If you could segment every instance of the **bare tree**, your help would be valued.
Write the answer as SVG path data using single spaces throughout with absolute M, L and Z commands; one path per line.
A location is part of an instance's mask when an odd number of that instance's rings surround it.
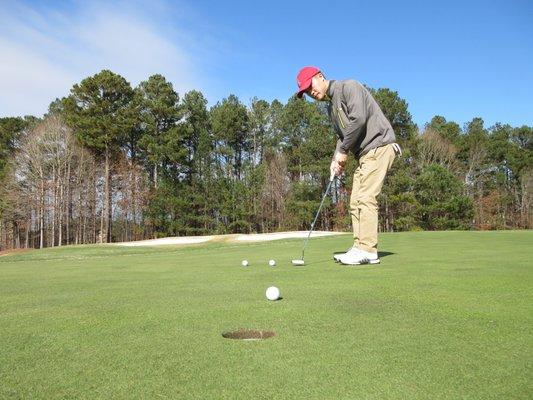
M 77 145 L 72 133 L 62 121 L 58 115 L 51 115 L 42 122 L 37 128 L 41 131 L 40 135 L 42 142 L 43 151 L 48 159 L 48 167 L 51 173 L 51 197 L 53 197 L 52 216 L 52 232 L 51 236 L 52 246 L 56 244 L 56 236 L 59 247 L 63 244 L 63 233 L 65 225 L 65 213 L 68 208 L 66 201 L 66 190 L 70 177 L 69 173 L 72 162 L 75 149 Z
M 150 183 L 148 174 L 140 166 L 136 164 L 123 153 L 122 157 L 118 160 L 115 169 L 114 167 L 115 175 L 112 182 L 118 182 L 114 189 L 115 219 L 121 227 L 119 238 L 124 241 L 140 239 L 138 233 L 142 230 L 140 224 L 142 220 L 142 213 L 145 211 L 150 190 Z
M 267 153 L 265 157 L 267 165 L 265 179 L 261 197 L 261 221 L 262 229 L 265 233 L 273 229 L 281 229 L 285 222 L 285 203 L 289 190 L 290 183 L 288 178 L 287 167 L 287 162 L 283 153 Z
M 22 203 L 28 203 L 31 198 L 35 199 L 38 222 L 39 240 L 39 248 L 45 247 L 45 222 L 46 194 L 48 183 L 48 164 L 47 156 L 43 148 L 43 130 L 38 126 L 27 133 L 21 141 L 20 148 L 11 163 L 11 180 L 9 185 L 11 190 L 12 199 L 9 203 L 12 207 L 20 208 Z
M 6 194 L 10 210 L 19 210 L 10 214 L 11 223 L 19 238 L 23 232 L 25 239 L 25 246 L 29 246 L 30 236 L 32 236 L 34 225 L 38 232 L 39 242 L 38 247 L 61 245 L 65 242 L 65 227 L 71 223 L 67 215 L 72 206 L 68 202 L 70 198 L 70 191 L 71 171 L 74 171 L 74 155 L 80 151 L 80 147 L 70 131 L 58 115 L 50 115 L 25 134 L 21 140 L 19 148 L 10 164 L 10 174 L 6 184 Z
M 102 175 L 101 167 L 99 168 L 94 157 L 89 150 L 80 146 L 74 147 L 73 162 L 71 167 L 72 175 L 70 179 L 71 183 L 70 196 L 72 200 L 70 206 L 70 220 L 75 224 L 74 239 L 74 244 L 91 243 L 96 242 L 96 235 L 94 234 L 97 216 L 96 191 L 97 193 L 96 183 L 97 177 Z M 90 224 L 93 220 L 92 229 Z
M 458 151 L 452 142 L 445 138 L 435 131 L 427 127 L 420 137 L 418 148 L 419 154 L 419 165 L 422 167 L 432 164 L 438 164 L 455 173 L 458 173 L 459 167 L 456 156 Z

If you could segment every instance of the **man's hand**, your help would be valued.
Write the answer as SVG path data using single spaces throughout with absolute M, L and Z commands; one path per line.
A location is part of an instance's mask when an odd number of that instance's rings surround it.
M 330 167 L 330 179 L 337 175 L 337 162 L 334 160 L 332 160 Z
M 338 176 L 343 172 L 345 165 L 347 157 L 347 155 L 346 154 L 338 153 L 338 151 L 335 155 L 333 160 L 330 166 L 330 172 L 332 176 Z
M 336 152 L 335 157 L 335 161 L 343 168 L 344 168 L 347 158 L 347 154 L 343 154 L 339 152 Z

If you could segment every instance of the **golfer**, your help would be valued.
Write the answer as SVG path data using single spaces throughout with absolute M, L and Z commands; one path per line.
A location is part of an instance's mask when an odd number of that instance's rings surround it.
M 342 173 L 349 153 L 353 154 L 359 162 L 353 178 L 353 186 L 350 201 L 350 210 L 354 240 L 353 245 L 346 253 L 333 255 L 335 260 L 345 265 L 376 264 L 380 262 L 378 255 L 378 210 L 377 197 L 382 188 L 385 177 L 397 154 L 402 154 L 391 125 L 370 93 L 362 84 L 354 80 L 327 80 L 317 67 L 308 66 L 301 69 L 297 75 L 298 97 L 302 97 L 304 93 L 316 100 L 328 102 L 328 112 L 338 137 L 337 145 L 331 165 L 331 173 L 338 176 Z

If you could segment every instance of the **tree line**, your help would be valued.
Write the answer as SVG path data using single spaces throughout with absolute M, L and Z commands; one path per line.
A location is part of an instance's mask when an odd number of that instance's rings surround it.
M 233 94 L 211 107 L 201 92 L 193 90 L 180 97 L 163 75 L 153 75 L 134 88 L 120 75 L 104 70 L 73 86 L 68 96 L 53 101 L 42 119 L 31 116 L 0 118 L 0 248 L 38 248 L 75 244 L 123 241 L 169 236 L 307 230 L 329 179 L 329 166 L 337 140 L 323 104 L 292 98 L 285 104 L 277 100 L 270 102 L 256 98 L 245 104 Z M 528 126 L 515 127 L 499 123 L 487 128 L 481 118 L 474 118 L 463 127 L 438 115 L 420 130 L 413 122 L 406 103 L 394 90 L 369 88 L 392 124 L 404 155 L 395 161 L 379 199 L 380 231 L 532 228 L 533 146 L 533 128 Z M 318 228 L 329 230 L 350 230 L 348 208 L 352 177 L 356 164 L 352 157 L 343 176 L 337 180 L 320 217 Z

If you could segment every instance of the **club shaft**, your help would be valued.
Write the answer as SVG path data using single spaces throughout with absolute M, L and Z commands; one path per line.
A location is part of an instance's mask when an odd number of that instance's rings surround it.
M 318 209 L 314 219 L 312 223 L 308 234 L 305 240 L 304 245 L 302 251 L 302 255 L 301 259 L 304 260 L 304 255 L 307 244 L 311 234 L 313 231 L 317 220 L 324 202 L 329 192 L 334 179 L 332 177 L 329 182 L 327 187 L 325 191 Z

